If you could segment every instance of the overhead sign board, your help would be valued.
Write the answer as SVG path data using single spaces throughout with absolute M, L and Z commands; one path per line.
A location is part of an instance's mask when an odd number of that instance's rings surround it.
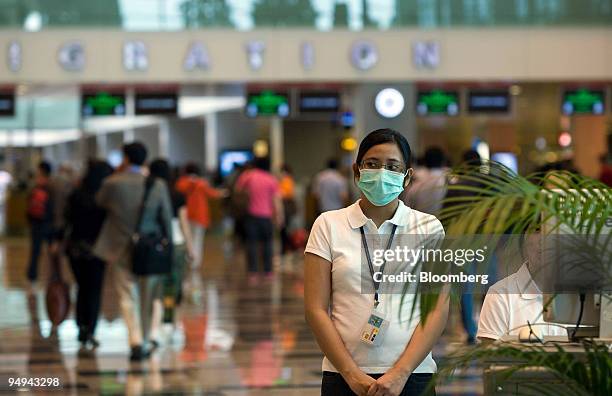
M 136 115 L 172 114 L 176 114 L 178 109 L 178 98 L 177 94 L 173 92 L 174 93 L 138 93 L 135 95 L 134 110 Z
M 299 111 L 302 113 L 337 113 L 340 109 L 341 106 L 339 93 L 335 92 L 301 92 L 299 95 Z
M 580 114 L 592 114 L 596 115 L 603 114 L 605 110 L 605 90 L 600 90 L 579 89 L 575 90 L 567 90 L 563 93 L 562 104 L 562 112 L 567 115 Z
M 83 116 L 122 116 L 126 114 L 126 101 L 125 94 L 121 93 L 112 93 L 101 91 L 99 92 L 83 94 L 81 102 L 82 106 L 82 112 Z
M 459 114 L 459 95 L 457 91 L 451 91 L 439 89 L 435 89 L 431 90 L 421 90 L 417 92 L 416 108 L 417 114 L 422 116 L 431 115 L 442 115 L 455 116 Z
M 509 113 L 511 106 L 511 97 L 508 90 L 472 90 L 468 92 L 467 106 L 470 113 Z
M 11 117 L 15 115 L 15 97 L 14 93 L 0 93 L 0 117 Z
M 277 92 L 270 90 L 265 90 L 260 92 L 252 92 L 247 95 L 246 114 L 251 117 L 262 116 L 276 116 L 285 117 L 289 115 L 290 111 L 289 97 L 287 93 L 281 92 Z

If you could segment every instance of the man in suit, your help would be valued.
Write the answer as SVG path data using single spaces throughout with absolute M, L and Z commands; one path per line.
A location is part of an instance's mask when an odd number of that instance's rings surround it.
M 149 357 L 152 350 L 158 345 L 156 341 L 150 339 L 151 326 L 160 319 L 161 312 L 153 316 L 153 299 L 161 294 L 162 286 L 162 275 L 135 276 L 131 271 L 131 238 L 135 233 L 144 195 L 146 178 L 143 167 L 147 156 L 146 148 L 139 141 L 123 146 L 123 163 L 118 172 L 105 180 L 96 197 L 97 204 L 107 211 L 106 218 L 94 248 L 94 253 L 112 266 L 113 282 L 119 297 L 120 310 L 126 322 L 131 350 L 130 360 L 139 361 Z M 163 180 L 156 179 L 151 188 L 143 212 L 140 231 L 144 233 L 158 232 L 161 225 L 167 230 L 171 230 L 172 209 L 168 188 Z M 135 299 L 135 294 L 138 298 L 138 308 Z

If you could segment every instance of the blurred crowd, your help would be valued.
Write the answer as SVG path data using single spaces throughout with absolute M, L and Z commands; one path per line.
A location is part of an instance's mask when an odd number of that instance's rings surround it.
M 41 161 L 28 191 L 26 209 L 30 228 L 31 246 L 27 277 L 33 291 L 39 276 L 39 264 L 45 245 L 51 261 L 67 258 L 77 284 L 76 321 L 79 328 L 78 339 L 84 349 L 98 347 L 95 331 L 101 304 L 102 285 L 109 266 L 113 266 L 112 283 L 119 297 L 118 305 L 128 329 L 132 360 L 146 359 L 159 345 L 159 330 L 162 322 L 177 323 L 177 313 L 192 274 L 198 273 L 204 261 L 205 236 L 213 221 L 212 200 L 220 200 L 224 218 L 230 219 L 234 243 L 244 251 L 248 285 L 254 286 L 273 279 L 274 240 L 278 234 L 281 258 L 301 250 L 307 239 L 306 218 L 314 218 L 322 212 L 344 208 L 354 197 L 349 169 L 341 169 L 336 159 L 328 160 L 326 167 L 312 177 L 304 198 L 298 196 L 296 182 L 290 166 L 285 164 L 275 175 L 271 172 L 269 158 L 256 158 L 250 162 L 234 164 L 232 172 L 220 182 L 212 184 L 197 163 L 188 163 L 181 167 L 174 167 L 164 158 L 149 160 L 145 146 L 137 141 L 123 146 L 123 162 L 115 170 L 105 161 L 91 160 L 81 176 L 64 164 L 55 171 L 49 162 Z M 400 197 L 408 207 L 437 216 L 443 208 L 443 200 L 454 192 L 447 189 L 448 184 L 470 182 L 449 177 L 451 162 L 440 147 L 429 147 L 418 160 L 409 186 Z M 462 319 L 469 343 L 475 342 L 476 328 L 473 312 L 473 294 L 466 293 L 462 301 Z M 147 252 L 145 263 L 135 263 L 135 246 L 147 239 L 152 240 L 151 249 L 159 252 Z M 612 186 L 612 162 L 609 155 L 601 157 L 601 181 Z M 483 163 L 477 151 L 469 150 L 462 155 L 463 164 L 478 165 Z M 576 172 L 571 161 L 548 165 L 540 170 L 562 169 Z M 170 257 L 169 264 L 164 262 L 164 251 Z M 314 202 L 309 215 L 307 200 Z M 135 264 L 143 267 L 135 272 Z

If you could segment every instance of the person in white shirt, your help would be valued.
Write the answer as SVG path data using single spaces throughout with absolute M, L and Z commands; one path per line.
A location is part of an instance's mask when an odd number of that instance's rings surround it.
M 305 252 L 305 316 L 325 357 L 322 364 L 323 374 L 321 394 L 325 396 L 360 395 L 376 396 L 419 395 L 427 387 L 436 368 L 430 352 L 444 329 L 448 313 L 448 298 L 443 293 L 425 324 L 421 323 L 418 304 L 414 316 L 410 316 L 411 302 L 418 301 L 419 295 L 405 294 L 406 302 L 402 306 L 400 294 L 386 294 L 378 297 L 379 304 L 375 304 L 377 294 L 362 293 L 362 247 L 366 234 L 380 235 L 382 239 L 394 234 L 444 235 L 443 227 L 435 217 L 412 209 L 404 205 L 398 198 L 412 176 L 410 147 L 404 136 L 390 129 L 381 129 L 372 132 L 361 142 L 353 169 L 356 183 L 361 191 L 361 199 L 348 207 L 323 213 L 314 223 Z M 367 325 L 375 305 L 378 310 L 384 312 L 389 324 L 378 345 L 369 345 L 362 341 L 362 329 Z
M 554 336 L 567 335 L 567 331 L 558 325 L 546 323 L 543 319 L 543 295 L 537 283 L 540 278 L 544 276 L 541 257 L 541 233 L 524 235 L 524 240 L 521 244 L 521 252 L 525 261 L 518 271 L 494 284 L 487 292 L 480 315 L 477 334 L 478 339 L 485 342 L 497 340 L 506 335 L 518 335 L 522 329 L 530 326 L 535 334 L 543 336 Z

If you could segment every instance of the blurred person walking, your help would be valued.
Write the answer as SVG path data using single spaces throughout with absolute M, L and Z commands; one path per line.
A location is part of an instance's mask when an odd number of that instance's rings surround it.
M 190 225 L 188 220 L 186 200 L 184 195 L 175 189 L 170 189 L 170 194 L 172 205 L 172 232 L 174 248 L 173 251 L 173 263 L 171 273 L 164 277 L 164 288 L 163 299 L 156 299 L 154 303 L 154 310 L 164 311 L 163 317 L 163 321 L 167 323 L 177 323 L 177 309 L 182 300 L 183 294 L 182 284 L 185 272 L 185 264 L 193 259 L 193 244 Z M 172 186 L 171 168 L 165 159 L 156 159 L 150 163 L 149 168 L 151 177 L 155 177 L 164 181 L 168 186 Z M 155 323 L 152 333 L 152 338 L 155 339 L 159 323 Z
M 78 339 L 82 348 L 90 346 L 95 348 L 100 344 L 94 337 L 101 304 L 101 295 L 106 264 L 92 253 L 93 246 L 102 227 L 105 217 L 105 210 L 98 206 L 95 201 L 95 196 L 102 184 L 103 180 L 112 174 L 113 170 L 109 164 L 103 161 L 91 161 L 79 186 L 68 196 L 65 206 L 64 218 L 65 230 L 64 236 L 66 243 L 65 248 L 77 285 L 76 322 L 79 329 Z
M 240 164 L 236 163 L 233 170 L 226 179 L 225 184 L 228 188 L 229 194 L 228 206 L 230 215 L 233 220 L 233 233 L 237 238 L 240 243 L 244 243 L 246 236 L 244 224 L 248 202 L 241 202 L 241 194 L 236 191 L 236 183 L 244 171 L 249 170 L 252 164 Z
M 69 164 L 65 163 L 61 164 L 54 176 L 50 180 L 52 194 L 53 208 L 53 224 L 54 232 L 58 238 L 62 238 L 62 234 L 65 227 L 65 216 L 64 216 L 69 196 L 74 190 L 76 181 L 74 169 Z
M 96 197 L 97 204 L 106 210 L 107 214 L 103 227 L 94 247 L 94 253 L 112 266 L 113 282 L 117 290 L 121 311 L 128 329 L 129 342 L 131 349 L 130 360 L 139 361 L 148 357 L 156 345 L 150 345 L 150 335 L 152 324 L 160 320 L 153 317 L 153 300 L 161 294 L 163 275 L 137 275 L 132 272 L 132 251 L 134 234 L 149 235 L 162 234 L 171 229 L 172 211 L 170 196 L 165 182 L 158 179 L 147 179 L 143 168 L 147 155 L 147 151 L 143 143 L 135 142 L 123 146 L 124 157 L 121 171 L 106 179 Z M 135 298 L 140 301 L 136 304 Z
M 247 259 L 249 275 L 249 284 L 255 284 L 258 280 L 258 251 L 261 246 L 263 267 L 267 280 L 272 278 L 273 231 L 274 225 L 281 226 L 284 221 L 282 200 L 277 179 L 270 172 L 270 162 L 268 158 L 256 158 L 254 162 L 254 169 L 244 171 L 237 181 L 235 188 L 238 193 L 246 194 L 247 200 L 247 215 L 245 219 L 245 227 L 247 251 Z
M 50 180 L 52 169 L 50 162 L 43 161 L 38 164 L 33 187 L 28 196 L 27 209 L 27 216 L 30 226 L 31 240 L 29 266 L 27 272 L 27 278 L 32 284 L 38 279 L 38 264 L 43 244 L 47 243 L 47 249 L 50 249 L 53 240 L 54 234 L 53 224 L 54 220 L 54 208 L 52 187 Z
M 474 301 L 473 286 L 469 285 L 465 287 L 460 300 L 462 324 L 467 334 L 467 343 L 471 345 L 476 343 L 477 325 L 474 316 L 473 299 Z M 451 178 L 448 185 L 468 187 L 457 190 L 458 189 L 448 189 L 446 198 L 452 198 L 476 196 L 477 194 L 469 191 L 469 187 L 478 188 L 483 188 L 479 182 L 462 178 Z M 477 151 L 473 150 L 468 150 L 462 156 L 463 162 L 463 166 L 470 167 L 477 167 L 482 164 L 481 158 Z M 493 272 L 489 277 L 491 284 L 496 277 Z M 489 264 L 492 268 L 495 264 L 495 259 Z M 454 205 L 452 203 L 446 205 L 446 207 Z
M 348 184 L 347 180 L 338 170 L 338 162 L 334 159 L 330 159 L 327 164 L 327 168 L 316 175 L 313 184 L 313 192 L 317 200 L 319 212 L 321 213 L 342 208 L 344 207 L 347 202 L 349 197 L 348 190 Z
M 429 214 L 437 216 L 442 208 L 444 199 L 447 192 L 446 184 L 448 170 L 445 166 L 446 160 L 444 153 L 439 147 L 430 147 L 425 151 L 424 158 L 424 166 L 416 169 L 411 183 L 402 198 L 403 202 L 410 208 Z
M 280 230 L 281 242 L 281 254 L 284 255 L 291 251 L 291 247 L 289 237 L 289 228 L 291 225 L 291 221 L 297 210 L 297 206 L 295 198 L 295 182 L 291 168 L 287 164 L 283 164 L 281 171 L 281 174 L 279 180 L 279 189 L 282 200 L 284 213 L 284 221 Z
M 192 264 L 196 269 L 202 265 L 204 246 L 205 232 L 210 224 L 210 218 L 209 199 L 214 198 L 219 198 L 223 196 L 223 191 L 212 187 L 207 180 L 202 177 L 202 173 L 199 166 L 194 163 L 190 163 L 185 166 L 184 176 L 180 177 L 175 186 L 177 191 L 185 195 L 186 199 L 187 213 L 190 224 L 193 241 L 193 259 Z

